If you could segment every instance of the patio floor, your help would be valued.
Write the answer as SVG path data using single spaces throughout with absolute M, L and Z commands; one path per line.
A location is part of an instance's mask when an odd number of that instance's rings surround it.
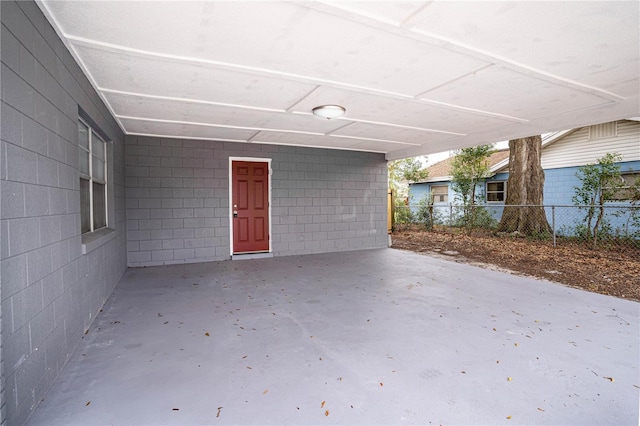
M 76 352 L 30 420 L 29 424 L 567 424 L 638 424 L 640 304 L 541 281 L 393 249 L 131 269 L 127 271 Z

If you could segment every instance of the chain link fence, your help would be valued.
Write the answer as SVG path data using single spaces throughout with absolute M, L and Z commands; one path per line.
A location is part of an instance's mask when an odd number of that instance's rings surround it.
M 545 205 L 541 206 L 481 204 L 464 206 L 451 204 L 445 205 L 423 203 L 416 205 L 396 205 L 393 214 L 393 231 L 416 230 L 424 230 L 454 234 L 506 235 L 516 238 L 526 238 L 547 241 L 554 246 L 572 244 L 588 245 L 593 248 L 636 252 L 640 249 L 640 206 L 634 205 L 575 206 L 571 205 Z

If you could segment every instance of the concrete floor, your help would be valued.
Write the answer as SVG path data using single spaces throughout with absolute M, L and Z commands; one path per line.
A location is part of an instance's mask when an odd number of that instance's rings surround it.
M 28 422 L 32 424 L 562 424 L 639 424 L 639 304 L 564 287 L 559 285 L 392 249 L 134 269 L 128 270 L 64 371 Z

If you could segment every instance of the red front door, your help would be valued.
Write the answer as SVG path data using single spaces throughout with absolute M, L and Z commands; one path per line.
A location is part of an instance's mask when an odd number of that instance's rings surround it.
M 269 250 L 269 170 L 267 162 L 232 161 L 232 203 L 233 253 L 265 252 Z

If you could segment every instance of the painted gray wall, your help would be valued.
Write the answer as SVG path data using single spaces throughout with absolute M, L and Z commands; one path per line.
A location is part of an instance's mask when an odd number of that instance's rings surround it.
M 34 2 L 1 1 L 0 5 L 2 66 L 1 87 L 1 221 L 1 281 L 0 287 L 2 331 L 2 424 L 20 424 L 24 422 L 62 368 L 126 268 L 126 232 L 124 190 L 124 136 L 74 60 Z M 115 189 L 115 238 L 87 255 L 81 255 L 80 212 L 77 135 L 78 104 L 82 107 L 112 139 L 115 169 L 111 181 Z
M 230 259 L 229 226 L 229 157 L 272 158 L 272 247 L 275 256 L 387 247 L 386 221 L 387 167 L 383 154 L 254 144 L 248 144 L 126 136 L 127 229 L 128 261 L 129 266 L 142 266 Z

